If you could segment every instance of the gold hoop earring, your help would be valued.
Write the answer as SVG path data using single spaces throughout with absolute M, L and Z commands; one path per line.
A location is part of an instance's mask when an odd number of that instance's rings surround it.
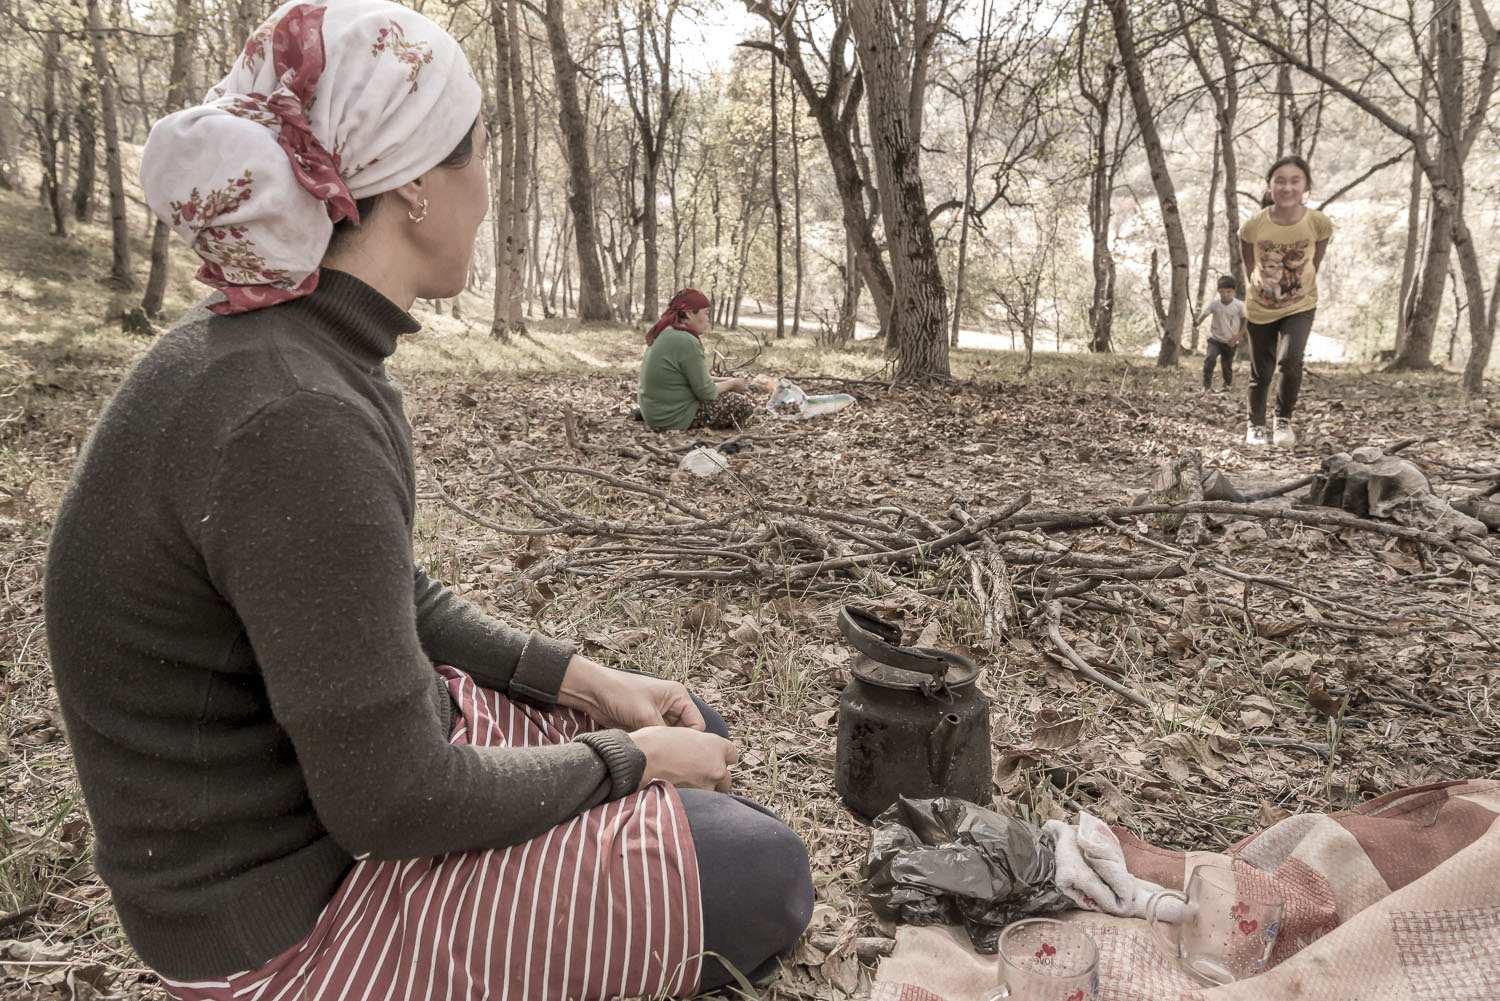
M 409 210 L 408 215 L 409 219 L 415 223 L 419 223 L 426 218 L 428 211 L 428 202 L 425 198 L 421 200 L 418 210 Z

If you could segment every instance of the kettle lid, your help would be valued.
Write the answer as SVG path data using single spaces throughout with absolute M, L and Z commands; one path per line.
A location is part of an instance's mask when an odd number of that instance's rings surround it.
M 982 669 L 969 658 L 957 652 L 901 645 L 901 628 L 866 610 L 846 605 L 840 612 L 838 623 L 841 632 L 854 648 L 864 655 L 851 665 L 850 670 L 860 680 L 882 687 L 900 690 L 919 691 L 927 696 L 945 697 L 950 689 L 963 688 L 975 683 Z

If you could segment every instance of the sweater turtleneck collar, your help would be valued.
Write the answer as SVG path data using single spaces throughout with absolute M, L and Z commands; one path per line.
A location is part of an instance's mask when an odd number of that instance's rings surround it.
M 285 304 L 281 308 L 304 313 L 329 331 L 333 339 L 357 358 L 374 366 L 383 363 L 396 349 L 399 336 L 416 332 L 422 327 L 417 320 L 370 285 L 347 273 L 325 267 L 320 272 L 317 288 L 310 294 Z

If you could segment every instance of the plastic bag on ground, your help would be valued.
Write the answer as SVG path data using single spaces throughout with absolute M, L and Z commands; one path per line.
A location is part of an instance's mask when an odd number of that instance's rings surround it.
M 1031 825 L 960 799 L 947 797 L 917 800 L 902 797 L 875 819 L 865 865 L 866 895 L 876 913 L 884 919 L 918 925 L 963 924 L 977 952 L 994 953 L 1003 926 L 1022 917 L 1063 911 L 1075 905 L 1056 885 L 1056 861 L 1052 836 Z
M 838 412 L 856 401 L 852 395 L 844 393 L 809 396 L 798 385 L 787 380 L 781 380 L 767 402 L 767 411 L 780 420 L 804 420 Z
M 729 467 L 729 460 L 715 448 L 698 445 L 687 452 L 679 464 L 679 469 L 686 470 L 702 477 L 710 477 Z
M 784 419 L 801 419 L 808 399 L 807 394 L 798 385 L 787 380 L 781 380 L 767 402 L 767 410 L 776 417 Z

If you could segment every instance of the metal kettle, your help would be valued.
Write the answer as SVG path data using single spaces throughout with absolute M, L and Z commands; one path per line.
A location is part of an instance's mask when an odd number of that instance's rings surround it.
M 954 796 L 988 806 L 993 782 L 988 702 L 975 685 L 982 671 L 972 660 L 958 653 L 901 645 L 901 628 L 859 608 L 844 607 L 839 614 L 839 630 L 860 654 L 849 668 L 853 677 L 841 697 L 836 750 L 836 789 L 850 810 L 866 819 L 873 818 L 902 795 L 912 798 Z

